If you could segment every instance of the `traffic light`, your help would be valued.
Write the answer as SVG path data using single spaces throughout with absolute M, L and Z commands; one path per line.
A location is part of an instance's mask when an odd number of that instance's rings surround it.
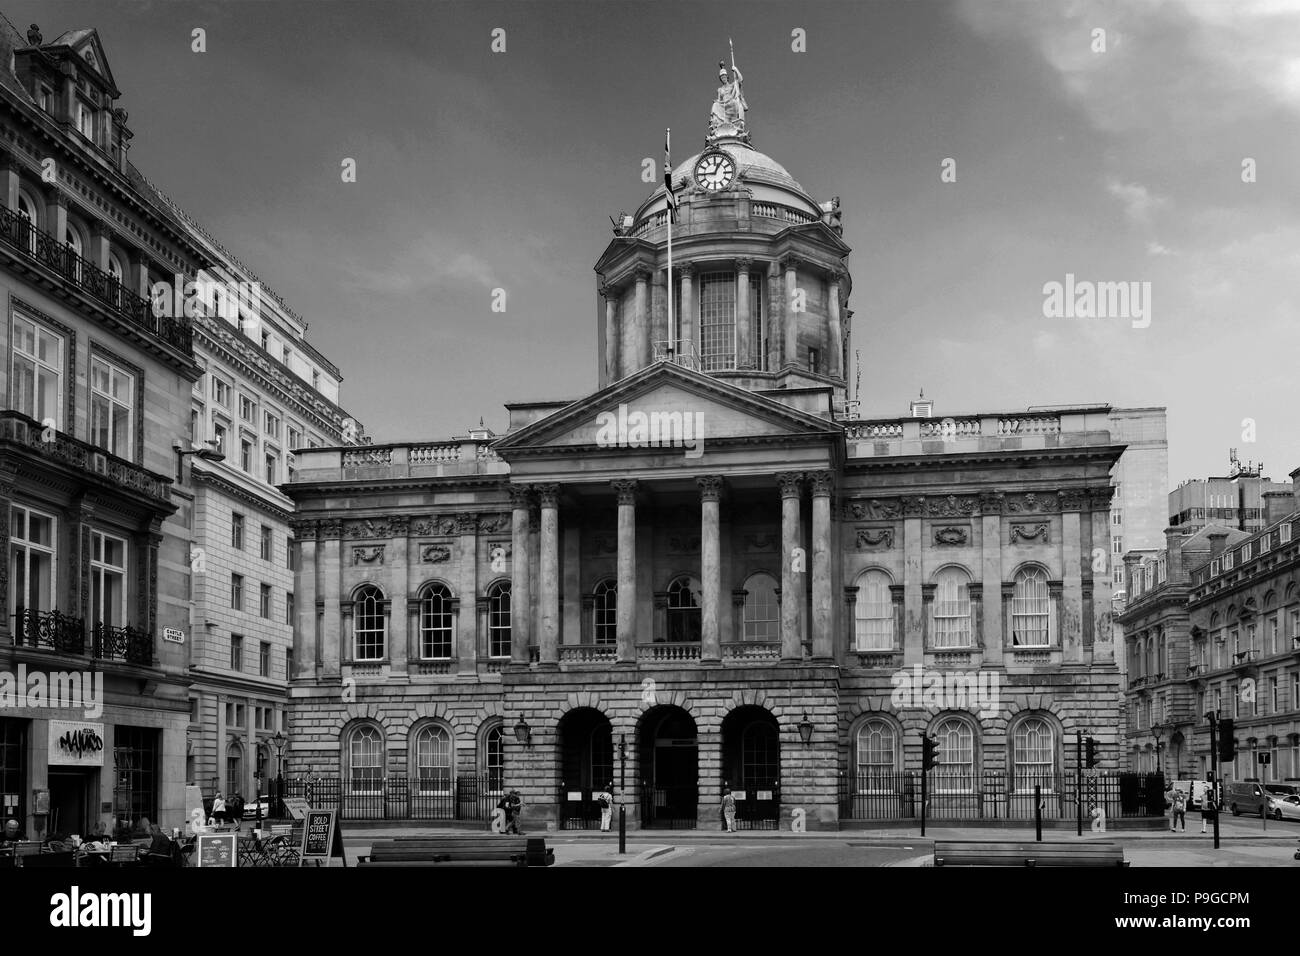
M 1090 769 L 1096 767 L 1098 762 L 1097 745 L 1096 739 L 1090 736 L 1085 739 L 1085 766 Z
M 929 771 L 938 765 L 938 745 L 934 737 L 923 737 L 923 771 Z
M 1230 762 L 1234 760 L 1236 755 L 1234 729 L 1234 719 L 1221 719 L 1218 723 L 1219 762 Z

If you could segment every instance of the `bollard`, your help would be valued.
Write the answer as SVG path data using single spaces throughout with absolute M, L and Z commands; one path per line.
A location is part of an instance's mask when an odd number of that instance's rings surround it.
M 1043 804 L 1041 798 L 1041 786 L 1036 784 L 1034 790 L 1035 812 L 1036 842 L 1042 842 L 1042 812 Z

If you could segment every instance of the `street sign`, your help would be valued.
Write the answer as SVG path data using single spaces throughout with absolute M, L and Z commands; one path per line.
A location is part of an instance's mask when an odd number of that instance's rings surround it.
M 166 626 L 163 630 L 163 640 L 169 642 L 183 644 L 185 639 L 185 634 L 183 630 Z
M 1271 762 L 1271 753 L 1266 752 L 1262 752 L 1257 754 L 1259 764 L 1264 765 L 1269 765 Z

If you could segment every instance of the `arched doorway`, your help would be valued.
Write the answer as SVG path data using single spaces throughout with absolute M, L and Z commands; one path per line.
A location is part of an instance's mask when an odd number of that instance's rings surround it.
M 780 752 L 779 727 L 774 716 L 764 708 L 750 705 L 736 708 L 727 715 L 722 724 L 722 787 L 730 787 L 736 800 L 736 820 L 738 829 L 778 829 L 780 816 Z
M 676 706 L 661 705 L 647 710 L 638 724 L 638 740 L 642 787 L 641 822 L 643 828 L 694 829 L 697 823 L 698 793 L 698 742 L 695 722 L 687 712 Z
M 603 713 L 592 708 L 577 708 L 566 713 L 559 721 L 558 728 L 560 755 L 559 766 L 560 829 L 598 829 L 600 821 L 600 811 L 594 795 L 614 782 L 612 730 L 609 720 Z

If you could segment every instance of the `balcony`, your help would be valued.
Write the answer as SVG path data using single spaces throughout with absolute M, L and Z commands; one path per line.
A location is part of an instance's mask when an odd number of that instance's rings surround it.
M 12 638 L 15 646 L 48 650 L 63 654 L 81 655 L 85 654 L 85 628 L 84 619 L 54 611 L 40 611 L 28 608 L 16 612 L 17 625 Z
M 146 299 L 126 289 L 116 278 L 75 253 L 72 248 L 33 226 L 26 218 L 6 208 L 0 208 L 0 241 L 28 261 L 44 267 L 58 276 L 65 283 L 91 299 L 96 305 L 122 321 L 188 357 L 192 352 L 192 330 L 187 319 L 155 315 L 151 303 Z
M 617 650 L 614 644 L 583 644 L 579 645 L 560 645 L 559 650 L 560 663 L 577 664 L 593 664 L 614 662 L 617 657 Z
M 0 411 L 0 444 L 12 442 L 25 447 L 43 459 L 52 459 L 81 472 L 95 484 L 106 483 L 138 493 L 170 508 L 171 483 L 169 479 L 113 455 L 97 447 L 52 429 L 48 430 L 49 441 L 44 441 L 48 431 L 38 422 L 16 411 Z
M 697 642 L 658 642 L 660 643 L 636 644 L 636 658 L 638 662 L 648 662 L 658 664 L 672 664 L 698 661 L 701 656 L 701 644 Z
M 365 479 L 372 480 L 474 476 L 491 474 L 504 475 L 510 470 L 490 445 L 495 438 L 463 438 L 433 443 L 372 445 L 300 450 L 295 454 L 295 483 Z
M 152 636 L 140 629 L 129 626 L 114 627 L 100 622 L 94 627 L 93 656 L 102 660 L 117 661 L 149 667 L 153 665 L 154 642 Z
M 779 661 L 781 657 L 781 642 L 758 641 L 722 642 L 721 652 L 724 662 L 735 663 L 745 663 L 775 661 Z

